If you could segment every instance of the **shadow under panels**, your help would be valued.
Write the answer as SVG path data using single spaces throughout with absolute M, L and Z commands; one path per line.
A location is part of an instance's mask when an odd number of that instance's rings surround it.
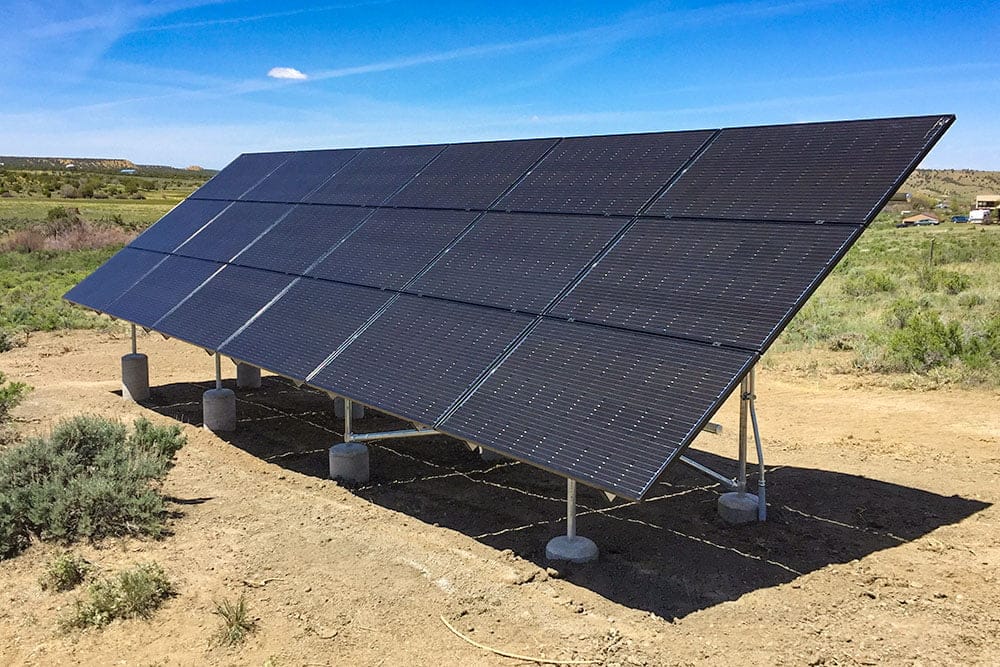
M 587 216 L 499 213 L 487 213 L 421 277 L 405 291 L 532 313 L 540 313 L 593 259 L 625 224 L 627 219 Z
M 511 313 L 500 310 L 403 294 L 399 296 L 381 316 L 355 340 L 312 377 L 310 384 L 351 398 L 389 413 L 430 426 L 460 397 L 532 320 L 530 316 Z
M 744 222 L 709 220 L 643 219 L 634 224 L 578 285 L 551 309 L 550 316 L 656 333 L 762 351 L 785 320 L 793 314 L 810 288 L 823 277 L 839 254 L 861 234 L 861 227 L 829 224 Z
M 382 148 L 366 148 L 341 169 L 329 180 L 306 197 L 304 201 L 311 203 L 338 204 L 368 206 L 380 204 L 404 186 L 441 152 L 445 145 L 426 145 Z
M 485 209 L 512 185 L 550 148 L 557 143 L 556 138 L 531 140 L 488 142 L 450 145 L 409 184 L 386 202 L 386 205 L 431 208 Z
M 442 431 L 630 499 L 641 499 L 673 460 L 691 441 L 757 358 L 756 353 L 581 323 L 543 320 L 452 415 L 436 425 Z
M 378 209 L 360 227 L 328 256 L 306 274 L 314 277 L 386 289 L 400 289 L 415 276 L 472 222 L 479 213 L 464 211 L 406 209 Z
M 569 138 L 561 141 L 531 172 L 494 206 L 496 210 L 630 216 L 635 214 L 667 184 L 715 132 L 710 130 L 698 131 Z
M 876 214 L 882 200 L 892 194 L 919 159 L 929 150 L 955 117 L 949 116 L 927 116 L 903 118 L 725 129 L 648 211 L 649 215 L 743 219 L 818 221 L 865 224 Z

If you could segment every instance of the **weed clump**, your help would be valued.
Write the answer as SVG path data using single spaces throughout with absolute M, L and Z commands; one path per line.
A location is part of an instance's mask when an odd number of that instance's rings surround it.
M 51 560 L 48 564 L 45 571 L 38 581 L 43 590 L 49 590 L 60 592 L 71 590 L 82 583 L 91 568 L 91 564 L 85 559 L 70 552 L 63 552 Z
M 162 602 L 174 593 L 173 586 L 159 565 L 153 563 L 136 566 L 122 571 L 113 576 L 101 579 L 91 584 L 84 599 L 76 601 L 73 610 L 59 622 L 64 631 L 94 627 L 103 627 L 115 620 L 136 618 L 149 619 Z
M 97 540 L 104 537 L 129 535 L 160 536 L 164 531 L 165 503 L 158 486 L 173 464 L 174 456 L 185 441 L 178 426 L 161 427 L 139 418 L 130 431 L 121 423 L 96 416 L 80 416 L 59 423 L 48 439 L 34 439 L 0 452 L 0 559 L 14 556 L 25 547 L 30 536 L 65 543 L 81 539 Z
M 223 624 L 213 637 L 213 642 L 219 645 L 235 646 L 245 641 L 246 637 L 256 629 L 256 622 L 250 617 L 244 594 L 241 594 L 238 600 L 234 603 L 226 599 L 216 603 L 216 608 L 213 613 L 219 616 L 222 620 Z
M 8 381 L 3 373 L 0 371 L 0 422 L 6 421 L 9 416 L 9 412 L 22 401 L 30 389 L 28 385 L 20 382 Z

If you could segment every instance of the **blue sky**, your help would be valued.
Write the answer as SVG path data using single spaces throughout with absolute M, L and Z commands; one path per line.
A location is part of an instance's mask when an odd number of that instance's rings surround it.
M 268 3 L 236 0 L 0 2 L 0 23 L 4 29 L 0 76 L 0 154 L 121 157 L 144 163 L 222 167 L 240 152 L 684 129 L 933 113 L 957 113 L 958 121 L 922 166 L 1000 169 L 1000 3 L 822 1 L 752 2 L 432 2 L 368 1 Z

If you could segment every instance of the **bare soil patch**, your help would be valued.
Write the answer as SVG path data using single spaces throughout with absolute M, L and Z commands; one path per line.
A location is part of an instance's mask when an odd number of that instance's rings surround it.
M 79 594 L 42 592 L 37 581 L 55 547 L 38 543 L 18 558 L 0 563 L 0 664 L 279 665 L 524 665 L 479 649 L 451 634 L 441 616 L 474 641 L 510 652 L 559 660 L 588 659 L 604 665 L 771 664 L 996 664 L 1000 626 L 1000 393 L 993 391 L 904 391 L 856 375 L 803 372 L 801 364 L 767 363 L 758 374 L 759 413 L 768 467 L 769 522 L 735 529 L 720 522 L 714 510 L 720 488 L 687 470 L 675 469 L 645 504 L 610 503 L 598 492 L 581 488 L 579 530 L 601 546 L 601 562 L 546 572 L 545 541 L 564 530 L 564 480 L 519 463 L 486 464 L 460 443 L 446 438 L 393 441 L 374 447 L 372 483 L 349 491 L 326 479 L 328 447 L 339 440 L 342 426 L 328 397 L 267 375 L 261 390 L 239 393 L 239 432 L 224 440 L 200 428 L 200 394 L 212 384 L 214 362 L 200 350 L 153 335 L 140 338 L 140 349 L 150 355 L 152 399 L 142 406 L 121 401 L 118 357 L 128 349 L 121 333 L 34 334 L 27 346 L 0 355 L 0 371 L 36 388 L 14 415 L 22 432 L 45 432 L 57 419 L 83 412 L 184 423 L 188 442 L 168 478 L 173 534 L 160 541 L 120 540 L 77 549 L 105 572 L 150 560 L 161 564 L 179 590 L 150 621 L 117 622 L 105 629 L 62 635 L 56 620 Z M 241 648 L 210 646 L 219 624 L 214 602 L 244 593 L 258 629 Z M 736 447 L 736 406 L 732 400 L 718 416 L 725 434 L 701 436 L 696 457 L 718 468 L 731 466 Z M 377 414 L 356 423 L 358 431 L 401 427 L 399 421 Z

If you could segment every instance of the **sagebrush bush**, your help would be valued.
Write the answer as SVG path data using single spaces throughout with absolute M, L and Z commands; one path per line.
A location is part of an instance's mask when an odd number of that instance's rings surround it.
M 8 381 L 4 374 L 0 371 L 0 423 L 8 419 L 10 410 L 20 404 L 30 389 L 28 385 L 20 382 Z
M 54 557 L 47 565 L 45 570 L 39 580 L 39 584 L 43 590 L 53 590 L 59 592 L 71 590 L 82 583 L 87 574 L 91 569 L 91 564 L 85 559 L 70 552 L 63 552 Z
M 73 610 L 61 619 L 60 626 L 65 630 L 76 628 L 103 627 L 115 620 L 135 618 L 149 619 L 152 614 L 174 591 L 173 586 L 160 566 L 153 562 L 124 570 L 113 576 L 101 579 L 90 585 L 85 599 L 76 601 Z
M 895 292 L 898 287 L 897 283 L 890 274 L 884 271 L 872 270 L 850 275 L 844 282 L 843 289 L 846 294 L 857 297 L 871 295 L 884 292 Z
M 60 423 L 47 439 L 35 438 L 0 453 L 0 508 L 9 508 L 0 520 L 0 558 L 13 556 L 23 548 L 29 536 L 66 543 L 83 538 L 94 540 L 110 536 L 134 535 L 159 536 L 164 531 L 165 502 L 159 490 L 159 483 L 173 464 L 173 458 L 184 442 L 178 426 L 161 427 L 139 418 L 130 433 L 122 424 L 99 417 L 81 416 Z

